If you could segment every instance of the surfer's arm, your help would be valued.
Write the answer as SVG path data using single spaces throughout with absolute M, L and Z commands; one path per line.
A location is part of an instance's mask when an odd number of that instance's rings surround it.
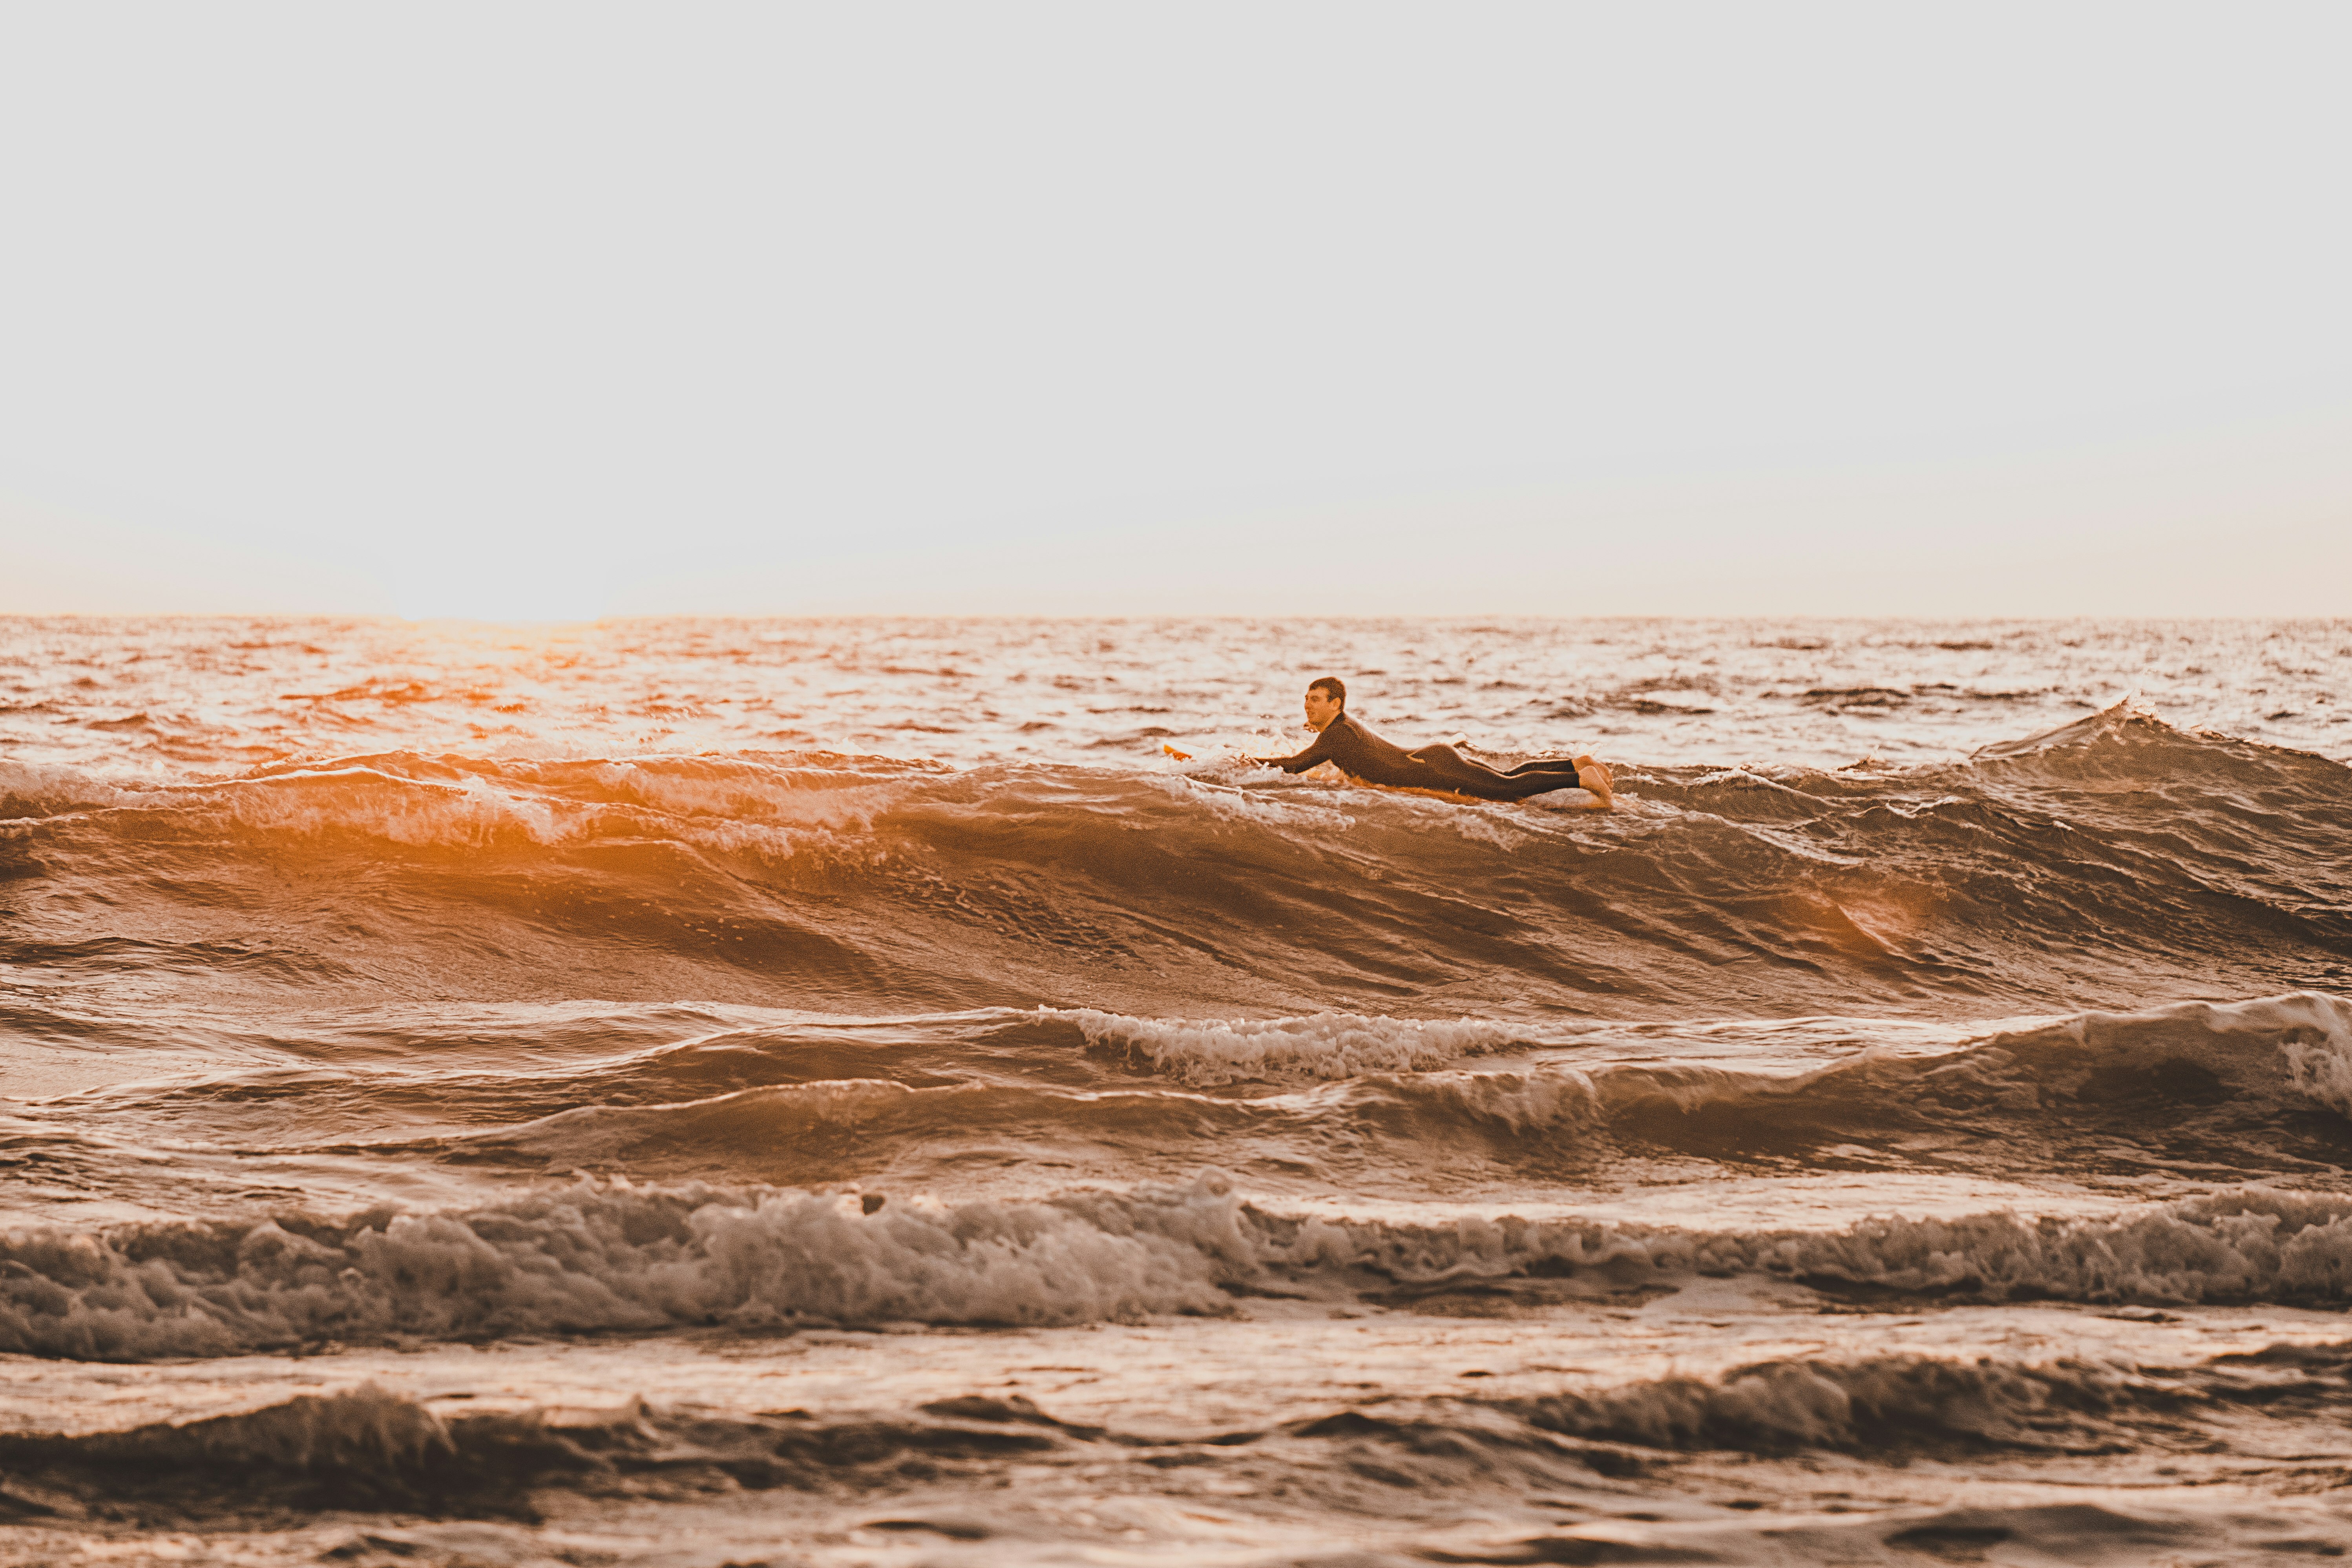
M 1286 757 L 1258 757 L 1252 760 L 1263 765 L 1276 767 L 1288 773 L 1298 773 L 1331 758 L 1332 749 L 1328 743 L 1328 729 L 1308 748 Z

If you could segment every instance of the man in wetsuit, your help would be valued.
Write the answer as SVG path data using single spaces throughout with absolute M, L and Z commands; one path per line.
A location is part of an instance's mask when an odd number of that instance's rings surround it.
M 1465 757 L 1454 746 L 1439 743 L 1407 752 L 1370 732 L 1345 712 L 1346 689 L 1339 679 L 1326 677 L 1312 682 L 1305 697 L 1305 716 L 1318 738 L 1307 749 L 1288 757 L 1252 759 L 1295 774 L 1328 761 L 1352 779 L 1370 784 L 1448 793 L 1488 800 L 1511 801 L 1560 789 L 1582 787 L 1596 796 L 1601 810 L 1613 805 L 1613 781 L 1608 770 L 1591 756 L 1532 761 L 1504 773 Z

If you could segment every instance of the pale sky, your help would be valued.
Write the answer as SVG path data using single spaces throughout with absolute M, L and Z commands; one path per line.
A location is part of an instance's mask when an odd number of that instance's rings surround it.
M 121 5 L 0 3 L 0 612 L 304 611 L 531 618 L 667 612 L 2352 615 L 2352 7 L 2344 5 L 1252 4 Z

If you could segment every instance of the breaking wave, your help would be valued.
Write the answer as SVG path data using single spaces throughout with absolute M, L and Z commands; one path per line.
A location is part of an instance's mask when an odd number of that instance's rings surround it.
M 1838 1229 L 1698 1230 L 1590 1218 L 1503 1215 L 1412 1223 L 1274 1213 L 1240 1199 L 1226 1178 L 1208 1173 L 1188 1185 L 1069 1193 L 1048 1200 L 950 1203 L 873 1194 L 584 1184 L 467 1211 L 366 1215 L 337 1224 L 288 1215 L 257 1223 L 16 1233 L 0 1249 L 0 1349 L 52 1357 L 130 1361 L 332 1343 L 726 1326 L 758 1331 L 813 1324 L 1065 1324 L 1230 1312 L 1235 1294 L 1269 1293 L 1343 1300 L 1433 1287 L 1593 1280 L 1674 1285 L 1701 1276 L 1766 1274 L 1826 1288 L 1864 1287 L 1933 1299 L 2169 1303 L 2269 1301 L 2336 1306 L 2352 1300 L 2352 1196 L 2251 1187 L 2088 1218 L 1987 1213 L 1955 1218 L 1881 1217 Z

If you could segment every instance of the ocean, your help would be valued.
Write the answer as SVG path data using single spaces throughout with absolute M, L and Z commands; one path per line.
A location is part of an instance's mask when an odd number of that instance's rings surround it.
M 0 1560 L 17 1563 L 785 1564 L 2305 1563 L 2352 1543 L 2352 622 L 644 620 L 552 627 L 243 618 L 0 620 Z M 1321 675 L 1347 680 L 1352 715 L 1408 747 L 1447 739 L 1494 763 L 1594 751 L 1622 793 L 1469 805 L 1251 766 L 1304 744 L 1299 697 Z

